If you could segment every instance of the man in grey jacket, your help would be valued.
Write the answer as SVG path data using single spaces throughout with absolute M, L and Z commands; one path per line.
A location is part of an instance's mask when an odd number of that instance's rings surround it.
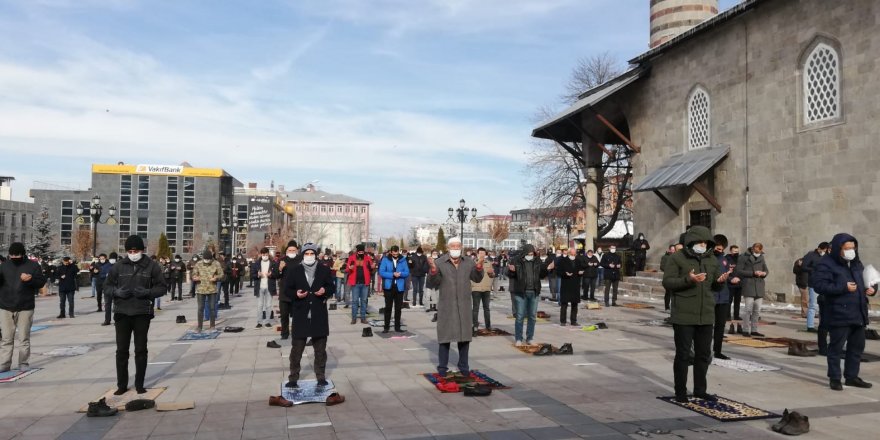
M 452 341 L 456 341 L 459 353 L 458 367 L 461 374 L 466 376 L 470 374 L 468 361 L 469 345 L 472 338 L 472 309 L 471 282 L 480 283 L 484 275 L 483 267 L 484 261 L 481 256 L 475 261 L 469 258 L 461 258 L 462 242 L 457 236 L 447 242 L 449 252 L 436 260 L 429 259 L 428 285 L 439 290 L 437 331 L 439 347 L 437 372 L 444 377 L 448 371 L 449 354 Z

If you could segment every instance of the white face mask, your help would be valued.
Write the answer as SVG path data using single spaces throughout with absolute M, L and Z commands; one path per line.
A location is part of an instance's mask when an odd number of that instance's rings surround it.
M 110 259 L 108 260 L 111 264 L 115 264 L 117 260 L 115 259 Z
M 609 251 L 611 253 L 616 253 L 616 248 L 610 248 Z
M 262 261 L 267 261 L 269 260 L 269 256 L 267 255 L 263 255 L 265 256 L 261 256 Z
M 761 256 L 763 254 L 759 252 L 756 252 L 752 254 L 755 256 L 753 257 L 757 258 Z
M 706 245 L 696 244 L 692 246 L 692 248 L 693 252 L 699 255 L 705 253 L 707 249 Z
M 452 258 L 459 258 L 461 255 L 461 250 L 459 249 L 451 249 L 450 248 L 449 253 Z
M 570 255 L 567 257 L 571 260 L 575 260 L 576 258 L 576 256 Z
M 290 252 L 285 255 L 290 259 L 294 259 L 295 258 L 297 254 L 294 252 Z
M 524 257 L 526 261 L 533 261 L 534 257 L 533 255 L 527 255 Z
M 316 261 L 316 257 L 314 256 L 304 256 L 303 259 L 303 264 L 308 265 L 313 265 Z
M 825 251 L 822 251 L 818 252 L 820 256 L 824 256 L 826 253 Z
M 128 254 L 128 257 L 130 261 L 137 263 L 142 258 L 143 254 L 140 252 L 132 254 Z
M 545 261 L 547 257 L 545 256 L 541 256 L 540 259 L 541 261 Z
M 438 254 L 434 253 L 433 255 L 432 253 L 432 258 L 434 259 L 438 258 Z
M 178 258 L 174 258 L 176 259 L 173 261 L 178 262 L 179 262 L 182 260 Z
M 854 249 L 843 250 L 843 258 L 848 261 L 851 261 L 855 259 L 856 255 L 856 250 Z
M 559 252 L 557 253 L 556 254 L 557 258 L 558 257 L 562 256 L 562 254 L 563 253 Z

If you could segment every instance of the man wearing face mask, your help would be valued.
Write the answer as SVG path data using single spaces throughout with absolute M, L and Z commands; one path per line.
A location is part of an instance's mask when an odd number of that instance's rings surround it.
M 219 261 L 214 260 L 213 254 L 210 250 L 206 249 L 203 254 L 201 261 L 194 266 L 191 272 L 193 279 L 198 282 L 196 293 L 198 297 L 197 306 L 198 324 L 197 331 L 202 331 L 206 313 L 209 320 L 210 330 L 214 329 L 216 316 L 217 296 L 219 294 L 218 281 L 222 281 L 224 275 L 222 266 Z
M 415 254 L 411 255 L 409 259 L 412 263 L 410 266 L 410 272 L 412 284 L 413 300 L 413 304 L 417 304 L 419 307 L 424 306 L 424 293 L 425 281 L 428 269 L 427 258 L 421 246 L 418 246 L 416 250 Z
M 386 258 L 382 259 L 379 269 L 379 273 L 383 280 L 383 293 L 385 297 L 384 322 L 384 326 L 383 333 L 389 333 L 392 306 L 394 308 L 395 332 L 404 332 L 401 328 L 401 311 L 403 299 L 405 292 L 405 283 L 406 279 L 409 275 L 409 270 L 406 259 L 399 252 L 398 246 L 392 246 L 390 253 Z
M 471 282 L 472 298 L 472 313 L 473 329 L 475 333 L 478 329 L 479 323 L 478 319 L 481 302 L 483 307 L 484 325 L 487 330 L 491 330 L 490 307 L 490 303 L 492 286 L 495 276 L 495 272 L 490 260 L 487 257 L 487 251 L 481 247 L 477 249 L 477 261 L 484 261 L 484 265 L 485 275 L 479 283 Z
M 535 247 L 530 244 L 525 244 L 519 255 L 511 263 L 508 267 L 515 310 L 515 346 L 523 346 L 523 321 L 528 319 L 525 341 L 526 345 L 532 345 L 536 320 L 537 304 L 541 289 L 541 279 L 547 277 L 548 270 L 552 270 L 556 267 L 552 261 L 549 265 L 544 265 L 536 255 Z
M 599 260 L 594 254 L 592 249 L 588 249 L 586 253 L 584 264 L 585 267 L 583 277 L 583 294 L 582 299 L 591 301 L 595 301 L 595 294 L 599 264 Z
M 70 318 L 74 318 L 74 302 L 75 292 L 79 290 L 78 281 L 78 275 L 79 271 L 78 267 L 74 265 L 70 257 L 66 256 L 62 258 L 62 264 L 56 272 L 59 279 L 59 287 L 60 313 L 56 319 L 63 319 L 66 317 L 65 312 L 65 302 L 67 302 L 69 307 L 69 314 Z
M 251 268 L 252 284 L 254 287 L 254 295 L 258 298 L 257 321 L 256 328 L 269 327 L 271 326 L 272 297 L 276 296 L 277 292 L 277 286 L 275 281 L 278 277 L 278 268 L 276 263 L 271 260 L 268 247 L 263 247 L 260 251 L 260 256 L 253 264 Z
M 643 233 L 639 233 L 637 239 L 633 243 L 632 248 L 636 251 L 634 252 L 635 270 L 638 271 L 644 271 L 646 262 L 647 255 L 647 251 L 650 249 L 650 245 L 646 239 Z
M 478 256 L 476 261 L 469 258 L 462 258 L 462 244 L 460 238 L 454 237 L 448 241 L 448 253 L 435 260 L 429 259 L 429 270 L 427 284 L 439 289 L 439 299 L 437 309 L 437 332 L 439 347 L 437 372 L 442 376 L 447 375 L 449 356 L 452 342 L 457 342 L 459 356 L 458 367 L 460 373 L 467 378 L 470 374 L 468 356 L 470 342 L 473 336 L 472 325 L 472 282 L 480 283 L 484 276 L 483 264 L 486 263 L 483 257 Z
M 562 259 L 557 267 L 558 275 L 561 279 L 560 298 L 561 309 L 560 310 L 560 325 L 566 325 L 566 320 L 567 310 L 570 305 L 571 310 L 569 322 L 572 326 L 578 326 L 577 317 L 578 305 L 581 298 L 580 294 L 581 278 L 586 268 L 585 262 L 580 259 L 575 248 L 572 247 L 568 249 L 568 255 Z
M 98 260 L 94 265 L 94 269 L 98 270 L 95 274 L 95 286 L 97 305 L 97 312 L 103 312 L 103 284 L 106 280 L 106 278 L 112 265 L 107 260 L 107 255 L 103 253 L 99 255 Z
M 729 284 L 725 282 L 720 285 L 718 290 L 715 291 L 715 323 L 713 333 L 713 349 L 714 357 L 719 359 L 726 360 L 731 359 L 722 353 L 725 325 L 728 320 L 730 308 L 729 304 L 730 300 Z M 725 258 L 724 251 L 728 244 L 728 240 L 726 236 L 722 234 L 717 234 L 713 238 L 715 244 L 713 251 L 714 255 L 718 262 L 722 273 L 727 274 L 728 280 L 734 269 L 729 266 L 729 260 Z
M 100 282 L 98 286 L 98 292 L 104 296 L 103 302 L 104 322 L 100 325 L 105 326 L 109 326 L 111 323 L 113 304 L 113 299 L 112 295 L 104 294 L 104 287 L 106 283 L 106 280 L 113 266 L 117 263 L 118 255 L 116 252 L 111 252 L 107 260 L 106 264 L 102 266 L 102 270 Z M 104 273 L 104 269 L 106 269 L 106 276 Z
M 198 255 L 193 255 L 191 259 L 187 264 L 187 270 L 190 275 L 190 295 L 193 299 L 196 295 L 196 287 L 199 282 L 192 279 L 192 271 L 195 266 L 199 261 Z
M 287 245 L 285 256 L 280 260 L 278 265 L 279 269 L 279 279 L 278 284 L 279 290 L 283 290 L 285 283 L 285 278 L 290 271 L 295 267 L 301 264 L 303 257 L 298 252 L 299 246 L 295 240 L 290 240 Z M 290 309 L 291 305 L 291 301 L 282 295 L 279 295 L 279 302 L 281 326 L 281 339 L 285 340 L 289 338 L 292 314 Z
M 806 330 L 809 332 L 819 332 L 815 324 L 815 319 L 818 308 L 818 297 L 812 284 L 811 277 L 813 271 L 820 260 L 827 252 L 830 246 L 829 242 L 821 242 L 815 250 L 808 253 L 803 257 L 801 271 L 807 276 L 808 297 L 808 301 L 806 319 Z M 827 337 L 823 335 L 819 340 L 819 347 L 821 352 L 825 352 L 827 345 Z M 820 329 L 822 324 L 820 320 Z
M 182 302 L 182 284 L 186 274 L 186 265 L 183 263 L 180 255 L 175 255 L 174 259 L 170 264 L 170 269 L 171 275 L 170 279 L 171 285 L 171 300 L 175 301 L 175 290 L 177 295 L 176 299 Z
M 729 334 L 743 334 L 742 330 L 740 310 L 742 300 L 740 280 L 734 276 L 729 277 L 728 286 L 731 299 L 731 320 Z M 735 271 L 740 255 L 740 250 L 738 245 L 730 245 L 729 252 L 725 257 L 728 262 L 728 266 Z M 736 323 L 736 329 L 733 328 L 734 320 Z
M 694 368 L 693 388 L 695 397 L 710 401 L 717 401 L 716 397 L 707 393 L 707 372 L 712 359 L 712 350 L 713 329 L 715 322 L 715 294 L 727 280 L 728 274 L 722 272 L 717 259 L 707 250 L 714 245 L 709 229 L 702 226 L 693 226 L 683 236 L 684 249 L 672 255 L 667 263 L 663 278 L 663 287 L 672 293 L 671 315 L 670 320 L 673 324 L 676 353 L 673 366 L 674 378 L 675 400 L 681 403 L 687 402 L 687 379 L 692 346 L 694 350 L 693 361 Z
M 617 307 L 618 286 L 621 276 L 621 265 L 622 261 L 620 256 L 616 252 L 616 246 L 609 246 L 609 253 L 603 255 L 600 265 L 603 269 L 604 285 L 604 297 L 605 307 L 613 306 Z M 610 304 L 609 302 L 609 295 L 613 289 Z
M 153 300 L 166 294 L 165 280 L 160 265 L 143 254 L 145 247 L 142 237 L 133 234 L 126 239 L 125 246 L 127 258 L 114 265 L 109 274 L 105 283 L 105 293 L 113 298 L 115 314 L 116 346 L 117 391 L 113 394 L 122 395 L 127 391 L 129 375 L 128 367 L 130 343 L 133 335 L 136 367 L 135 386 L 137 393 L 142 394 L 146 392 L 144 383 L 148 357 L 147 340 L 151 320 L 154 316 Z
M 547 275 L 548 285 L 551 297 L 551 301 L 558 303 L 559 300 L 558 295 L 559 280 L 555 270 L 547 269 Z M 556 260 L 555 253 L 550 250 L 540 252 L 540 260 L 546 269 L 551 262 L 555 264 Z M 561 258 L 561 251 L 559 255 Z
M 426 312 L 436 311 L 436 305 L 438 298 L 438 290 L 434 287 L 427 283 L 427 277 L 426 280 L 426 288 L 429 304 L 427 309 L 426 307 Z M 438 251 L 434 250 L 426 261 L 434 260 L 438 259 L 440 255 Z
M 25 248 L 23 243 L 15 242 L 10 245 L 8 252 L 9 259 L 0 265 L 0 333 L 2 333 L 2 342 L 0 342 L 0 372 L 8 372 L 11 368 L 15 336 L 19 341 L 19 370 L 24 371 L 29 369 L 30 344 L 30 335 L 35 305 L 35 297 L 39 291 L 47 282 L 39 264 L 25 258 Z
M 743 312 L 743 336 L 762 337 L 765 336 L 757 331 L 760 318 L 760 310 L 765 292 L 765 279 L 768 274 L 768 270 L 763 252 L 763 244 L 755 243 L 746 254 L 740 257 L 734 272 L 734 282 L 739 281 L 744 299 Z
M 872 384 L 864 381 L 859 377 L 861 357 L 865 346 L 865 329 L 868 323 L 868 297 L 876 294 L 877 286 L 867 286 L 863 275 L 864 267 L 858 255 L 858 241 L 851 234 L 839 233 L 832 238 L 830 252 L 821 258 L 812 271 L 811 284 L 823 300 L 821 321 L 828 329 L 831 338 L 827 350 L 828 375 L 831 389 L 837 391 L 843 390 L 843 385 L 861 388 L 871 388 Z M 846 381 L 841 385 L 840 358 L 845 355 L 843 377 Z
M 351 311 L 351 325 L 355 324 L 359 314 L 362 325 L 366 323 L 367 304 L 372 274 L 376 264 L 373 259 L 365 250 L 365 245 L 359 244 L 356 248 L 356 252 L 348 258 L 346 263 L 347 283 L 350 291 Z

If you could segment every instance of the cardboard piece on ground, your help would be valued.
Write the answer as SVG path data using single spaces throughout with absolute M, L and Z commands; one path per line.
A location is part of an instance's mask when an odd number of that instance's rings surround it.
M 727 343 L 738 345 L 756 348 L 784 348 L 788 346 L 787 344 L 783 344 L 772 342 L 751 338 L 745 338 L 739 339 L 728 340 Z
M 114 407 L 120 411 L 124 411 L 126 403 L 138 399 L 145 399 L 156 400 L 168 387 L 160 387 L 158 388 L 148 388 L 146 393 L 138 395 L 135 389 L 129 389 L 125 394 L 118 396 L 113 394 L 116 389 L 111 389 L 102 395 L 92 401 L 97 401 L 102 398 L 106 398 L 106 404 L 112 408 Z M 78 412 L 83 413 L 88 412 L 88 403 L 87 403 L 79 409 Z
M 42 353 L 42 355 L 55 357 L 76 356 L 84 354 L 90 351 L 92 347 L 88 345 L 82 345 L 80 346 L 73 346 L 63 347 L 57 348 L 47 352 Z
M 156 402 L 156 410 L 161 412 L 170 411 L 186 410 L 195 408 L 195 401 L 186 401 L 182 402 Z
M 603 307 L 597 302 L 587 301 L 584 307 L 586 309 L 591 310 L 595 310 L 600 309 Z

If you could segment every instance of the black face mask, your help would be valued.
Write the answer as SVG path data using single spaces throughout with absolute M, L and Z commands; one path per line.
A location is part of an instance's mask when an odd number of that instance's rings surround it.
M 356 254 L 360 257 L 364 256 L 364 252 L 359 252 Z
M 713 251 L 716 256 L 718 256 L 723 255 L 723 251 L 713 250 L 715 251 Z
M 9 259 L 12 263 L 16 265 L 20 265 L 23 264 L 24 260 L 24 258 L 22 257 L 10 257 Z

